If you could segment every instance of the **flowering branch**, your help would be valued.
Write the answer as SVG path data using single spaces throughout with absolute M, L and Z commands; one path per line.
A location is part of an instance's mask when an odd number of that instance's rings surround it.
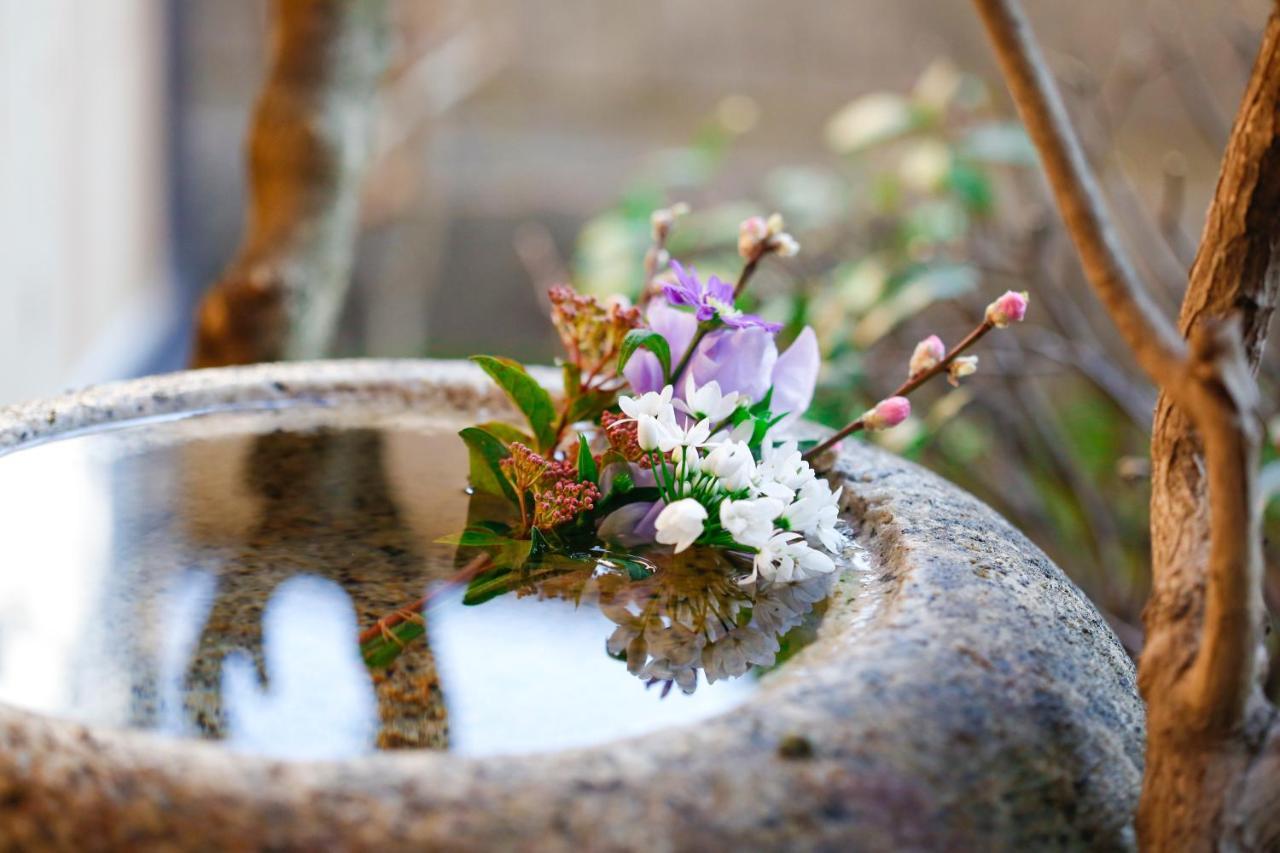
M 658 272 L 666 267 L 670 260 L 666 245 L 675 222 L 678 217 L 688 214 L 690 209 L 688 204 L 681 202 L 655 211 L 651 215 L 652 242 L 644 257 L 644 282 L 638 303 L 642 309 L 661 289 L 656 287 L 654 280 Z
M 733 303 L 744 291 L 762 259 L 769 254 L 776 254 L 780 257 L 792 257 L 799 251 L 799 243 L 789 234 L 784 231 L 785 224 L 780 214 L 775 213 L 767 218 L 755 216 L 749 218 L 740 223 L 738 250 L 745 263 L 732 290 L 722 296 L 716 293 L 710 300 L 703 296 L 703 300 L 710 302 L 714 309 L 731 308 Z M 712 317 L 701 319 L 696 334 L 679 362 L 671 372 L 670 383 L 677 385 L 699 345 L 709 333 L 721 327 L 726 320 L 717 309 Z M 687 290 L 681 268 L 677 267 L 677 275 Z M 770 327 L 775 331 L 779 327 L 774 324 L 752 323 Z M 719 280 L 712 278 L 712 286 Z M 738 325 L 730 320 L 729 325 Z
M 810 461 L 825 452 L 853 433 L 866 429 L 881 429 L 895 426 L 908 416 L 911 408 L 905 397 L 934 377 L 946 372 L 954 385 L 961 376 L 971 374 L 976 367 L 976 358 L 961 358 L 962 354 L 992 330 L 1023 319 L 1027 306 L 1027 295 L 1009 291 L 988 306 L 983 321 L 947 353 L 941 341 L 933 335 L 918 344 L 912 357 L 908 379 L 888 397 L 876 406 L 805 453 L 804 458 Z
M 480 554 L 452 576 L 448 581 L 417 600 L 381 618 L 358 635 L 358 642 L 364 651 L 367 659 L 375 651 L 370 646 L 380 640 L 399 645 L 403 642 L 397 638 L 394 631 L 396 627 L 407 622 L 418 622 L 422 620 L 422 612 L 431 598 L 459 583 L 471 580 L 474 576 L 484 571 L 494 564 L 490 554 Z

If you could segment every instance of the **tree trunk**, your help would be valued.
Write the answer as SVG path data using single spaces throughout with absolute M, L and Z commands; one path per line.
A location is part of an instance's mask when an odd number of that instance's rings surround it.
M 1190 671 L 1204 620 L 1204 570 L 1209 552 L 1210 524 L 1203 444 L 1183 411 L 1164 393 L 1158 402 L 1153 429 L 1151 510 L 1153 593 L 1144 615 L 1147 643 L 1140 665 L 1140 687 L 1148 705 L 1148 764 L 1139 814 L 1139 835 L 1149 849 L 1209 849 L 1216 839 L 1231 840 L 1250 849 L 1280 842 L 1280 774 L 1273 766 L 1269 779 L 1252 777 L 1275 712 L 1262 696 L 1257 678 L 1251 676 L 1242 714 L 1227 728 L 1199 719 L 1179 699 L 1178 685 Z M 1178 322 L 1184 336 L 1205 320 L 1235 315 L 1240 318 L 1243 347 L 1250 370 L 1256 373 L 1277 297 L 1280 267 L 1275 249 L 1280 236 L 1280 17 L 1273 12 L 1225 153 L 1218 182 Z M 1252 788 L 1253 801 L 1270 793 L 1271 815 L 1246 815 L 1246 788 Z M 1257 621 L 1263 610 L 1259 599 L 1239 618 Z M 1260 625 L 1251 633 L 1260 641 Z
M 274 7 L 274 44 L 271 68 L 255 111 L 249 144 L 249 204 L 245 234 L 236 258 L 205 296 L 199 310 L 192 366 L 203 367 L 321 356 L 327 347 L 348 287 L 358 225 L 361 181 L 369 155 L 373 105 L 388 53 L 388 0 L 276 0 Z

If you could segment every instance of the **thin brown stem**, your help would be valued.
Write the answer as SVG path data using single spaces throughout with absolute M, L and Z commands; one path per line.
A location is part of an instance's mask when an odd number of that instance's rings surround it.
M 912 375 L 888 397 L 906 396 L 935 376 L 948 371 L 954 360 L 975 344 L 996 326 L 985 319 L 970 332 L 942 359 L 932 367 Z M 864 419 L 859 417 L 805 453 L 804 459 L 811 460 L 830 449 L 842 440 L 865 427 Z
M 734 288 L 734 296 L 735 300 L 744 292 L 751 277 L 752 277 L 765 253 L 761 252 L 748 260 L 741 271 Z
M 380 619 L 358 635 L 358 644 L 363 645 L 382 636 L 387 636 L 390 630 L 415 616 L 420 614 L 429 601 L 442 591 L 469 580 L 492 565 L 492 557 L 483 553 L 472 560 L 448 579 L 446 583 L 415 601 Z
M 1176 383 L 1182 371 L 1186 348 L 1172 323 L 1156 308 L 1110 223 L 1095 180 L 1061 98 L 1023 14 L 1015 0 L 974 0 L 988 33 L 1017 109 L 1038 152 L 1064 221 L 1078 251 L 1087 275 L 1142 369 L 1160 385 Z

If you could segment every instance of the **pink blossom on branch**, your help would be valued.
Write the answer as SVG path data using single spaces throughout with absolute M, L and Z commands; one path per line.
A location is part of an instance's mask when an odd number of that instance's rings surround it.
M 891 428 L 900 424 L 908 418 L 911 412 L 911 406 L 909 400 L 904 397 L 899 396 L 888 398 L 879 402 L 875 407 L 865 413 L 861 419 L 866 430 L 881 430 Z
M 1021 322 L 1024 318 L 1027 310 L 1029 298 L 1027 292 L 1021 292 L 1007 291 L 987 307 L 985 316 L 986 320 L 998 328 L 1003 328 L 1014 322 Z
M 909 365 L 908 378 L 913 378 L 938 365 L 946 355 L 946 347 L 940 338 L 936 335 L 931 335 L 917 343 L 910 360 Z
M 759 216 L 750 217 L 740 224 L 738 245 L 739 255 L 749 262 L 754 262 L 767 253 L 772 252 L 782 257 L 793 257 L 799 250 L 799 244 L 789 233 L 784 232 L 785 224 L 780 214 L 775 213 L 766 219 Z

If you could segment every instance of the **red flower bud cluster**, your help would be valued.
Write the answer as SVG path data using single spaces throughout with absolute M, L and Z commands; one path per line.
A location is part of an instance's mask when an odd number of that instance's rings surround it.
M 649 455 L 639 446 L 637 425 L 635 421 L 622 414 L 607 411 L 601 414 L 601 424 L 612 448 L 620 454 L 629 462 L 637 463 L 643 467 L 651 467 Z
M 619 302 L 602 305 L 593 297 L 577 293 L 569 286 L 560 285 L 550 288 L 548 293 L 552 306 L 551 318 L 565 348 L 568 362 L 581 370 L 584 388 L 595 380 L 605 379 L 616 375 L 616 364 L 622 344 L 628 332 L 642 325 L 641 313 L 638 308 Z
M 591 511 L 601 496 L 596 483 L 580 481 L 573 479 L 559 479 L 551 486 L 542 490 L 536 497 L 533 521 L 534 526 L 542 530 L 548 530 L 570 522 L 577 518 L 581 513 Z
M 526 503 L 526 493 L 532 494 L 534 499 L 532 525 L 544 531 L 574 520 L 581 513 L 592 509 L 601 496 L 595 483 L 579 481 L 576 466 L 570 462 L 547 459 L 520 442 L 513 442 L 510 446 L 511 456 L 500 463 L 502 470 L 519 495 L 523 514 Z

